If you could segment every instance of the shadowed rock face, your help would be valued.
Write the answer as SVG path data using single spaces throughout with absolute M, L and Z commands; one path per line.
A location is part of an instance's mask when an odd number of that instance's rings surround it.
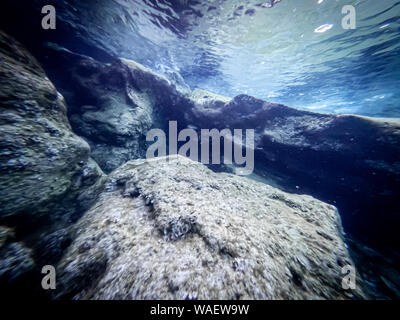
M 35 248 L 38 239 L 55 230 L 61 228 L 75 220 L 90 204 L 95 199 L 94 190 L 99 187 L 99 179 L 103 174 L 99 167 L 89 158 L 90 148 L 84 140 L 73 133 L 68 121 L 64 99 L 57 91 L 35 59 L 17 42 L 3 33 L 0 33 L 0 162 L 0 224 L 5 224 L 15 229 L 15 237 L 6 237 L 15 241 L 26 241 Z M 14 250 L 1 250 L 0 259 L 2 265 L 13 264 L 15 259 L 20 262 L 25 255 L 28 262 L 34 254 L 32 250 L 23 248 L 24 244 L 17 242 L 6 247 Z M 4 276 L 14 280 L 25 268 L 17 268 L 13 271 L 0 273 L 1 282 Z M 47 243 L 40 250 L 48 251 Z M 32 267 L 34 263 L 22 263 Z
M 321 202 L 309 196 L 288 194 L 267 185 L 244 178 L 224 173 L 215 173 L 199 163 L 180 156 L 147 161 L 139 160 L 129 162 L 109 175 L 99 200 L 74 228 L 77 237 L 58 265 L 59 283 L 56 296 L 83 299 L 315 299 L 344 299 L 354 295 L 361 298 L 362 294 L 360 289 L 348 294 L 341 287 L 343 265 L 353 264 L 342 239 L 340 218 L 333 206 Z
M 188 92 L 188 88 L 176 84 L 133 61 L 121 59 L 116 59 L 110 64 L 101 63 L 86 56 L 76 54 L 51 44 L 44 50 L 46 57 L 43 62 L 50 77 L 66 98 L 69 106 L 69 117 L 74 131 L 85 139 L 91 145 L 92 156 L 104 171 L 108 173 L 130 160 L 145 157 L 146 149 L 146 132 L 155 126 L 164 125 L 163 113 L 168 111 L 170 106 L 179 109 L 179 107 L 188 105 L 189 100 L 184 93 Z M 63 73 L 59 69 L 59 65 L 63 65 Z

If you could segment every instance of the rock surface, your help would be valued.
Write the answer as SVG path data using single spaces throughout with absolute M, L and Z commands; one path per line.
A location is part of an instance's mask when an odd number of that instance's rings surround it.
M 348 232 L 375 247 L 390 246 L 400 243 L 396 227 L 400 222 L 399 213 L 400 181 L 400 163 L 397 156 L 400 152 L 400 125 L 398 121 L 387 119 L 374 119 L 349 115 L 328 115 L 298 110 L 245 95 L 240 95 L 231 99 L 200 90 L 189 91 L 132 61 L 117 59 L 110 64 L 105 64 L 54 46 L 48 46 L 43 62 L 51 78 L 57 85 L 71 106 L 70 118 L 75 131 L 85 138 L 92 146 L 92 154 L 103 170 L 110 172 L 128 160 L 143 157 L 146 149 L 145 136 L 149 128 L 157 127 L 167 131 L 169 120 L 178 120 L 178 130 L 189 127 L 199 129 L 255 129 L 255 172 L 265 180 L 289 192 L 310 194 L 337 207 L 342 216 L 343 224 Z M 65 66 L 65 73 L 57 72 L 59 64 Z M 215 171 L 227 170 L 221 166 L 212 166 Z
M 31 249 L 25 247 L 25 245 L 20 242 L 15 242 L 15 233 L 10 228 L 0 227 L 0 283 L 3 289 L 6 284 L 17 281 L 34 270 L 35 264 L 33 257 L 33 253 Z
M 196 89 L 192 93 L 132 61 L 117 59 L 110 64 L 99 63 L 88 57 L 78 55 L 53 45 L 47 45 L 46 58 L 42 60 L 51 77 L 72 107 L 70 116 L 74 129 L 92 145 L 92 154 L 107 173 L 128 160 L 143 156 L 146 148 L 144 138 L 148 129 L 154 127 L 167 130 L 169 120 L 178 120 L 178 130 L 189 127 L 198 129 L 227 128 L 256 129 L 255 171 L 257 178 L 288 192 L 310 194 L 321 200 L 334 205 L 339 209 L 346 232 L 385 254 L 392 249 L 398 250 L 399 237 L 396 227 L 399 223 L 399 196 L 400 184 L 398 155 L 400 151 L 400 124 L 394 119 L 376 119 L 347 115 L 330 115 L 297 110 L 244 95 L 231 99 Z M 139 112 L 130 101 L 129 95 L 137 98 L 137 104 L 146 106 L 139 111 L 150 116 L 139 118 L 145 121 L 120 121 L 117 127 L 117 117 L 109 116 L 117 104 L 113 98 L 117 92 L 119 101 L 124 101 L 115 115 L 126 115 L 129 120 Z M 223 165 L 212 165 L 212 171 L 228 171 L 233 169 Z M 58 65 L 64 65 L 66 72 L 58 72 Z M 390 259 L 398 260 L 397 256 L 390 253 Z M 105 100 L 115 102 L 103 104 Z M 123 132 L 133 132 L 127 135 Z
M 114 59 L 112 63 L 106 64 L 94 60 L 86 56 L 76 54 L 50 43 L 45 50 L 47 58 L 43 62 L 50 77 L 66 98 L 69 106 L 69 117 L 74 131 L 85 139 L 90 144 L 92 151 L 91 155 L 104 171 L 108 173 L 130 160 L 144 157 L 146 152 L 146 133 L 157 124 L 162 125 L 162 114 L 168 111 L 169 107 L 186 105 L 188 100 L 185 95 L 187 88 L 181 86 L 152 71 L 133 61 L 122 59 Z M 63 74 L 59 73 L 58 65 L 63 65 Z
M 185 123 L 190 126 L 194 124 L 199 128 L 230 128 L 255 129 L 255 172 L 261 176 L 273 181 L 283 189 L 290 192 L 311 194 L 319 199 L 337 206 L 342 216 L 343 223 L 347 231 L 373 245 L 395 247 L 398 251 L 399 238 L 396 229 L 400 222 L 400 205 L 398 201 L 400 194 L 400 164 L 398 156 L 400 152 L 400 122 L 395 119 L 375 119 L 350 115 L 342 115 L 322 114 L 298 110 L 244 95 L 240 95 L 229 101 L 205 93 L 192 96 L 195 102 L 192 108 L 185 111 L 184 119 L 191 119 Z
M 65 250 L 78 234 L 64 228 L 77 221 L 94 202 L 103 183 L 102 172 L 95 161 L 89 158 L 90 153 L 107 173 L 129 160 L 143 156 L 145 149 L 144 136 L 151 127 L 166 129 L 169 120 L 178 120 L 179 128 L 249 128 L 256 130 L 256 174 L 287 191 L 311 194 L 338 207 L 347 231 L 377 247 L 385 245 L 398 249 L 399 197 L 400 184 L 398 163 L 400 124 L 394 120 L 365 118 L 345 115 L 328 115 L 296 110 L 243 95 L 230 99 L 199 90 L 189 93 L 187 88 L 170 81 L 132 61 L 108 57 L 109 63 L 101 63 L 86 56 L 79 55 L 54 45 L 48 45 L 40 57 L 48 75 L 65 97 L 71 108 L 67 109 L 63 97 L 57 91 L 35 59 L 18 43 L 1 32 L 0 39 L 1 68 L 0 73 L 0 210 L 0 224 L 15 228 L 15 234 L 0 251 L 1 281 L 15 280 L 28 274 L 38 266 L 49 263 L 54 265 L 63 255 Z M 211 262 L 225 270 L 230 263 L 240 266 L 244 257 L 239 249 L 236 257 L 230 258 L 230 241 L 233 237 L 243 239 L 234 231 L 229 238 L 219 237 L 214 244 L 213 228 L 202 220 L 191 220 L 189 215 L 176 216 L 169 208 L 163 219 L 155 217 L 151 203 L 152 192 L 147 189 L 146 193 L 132 192 L 132 198 L 105 192 L 98 204 L 100 211 L 109 208 L 110 221 L 125 221 L 131 213 L 124 205 L 138 206 L 134 211 L 143 216 L 149 215 L 151 227 L 139 221 L 145 230 L 166 231 L 166 239 L 150 238 L 150 252 L 157 241 L 167 241 L 166 248 L 178 253 L 190 251 L 186 241 L 195 238 L 207 239 L 207 245 L 194 241 L 195 248 L 223 253 L 212 256 Z M 65 269 L 64 288 L 60 293 L 61 297 L 97 297 L 149 298 L 148 293 L 118 289 L 124 281 L 136 290 L 135 284 L 128 278 L 114 279 L 115 269 L 108 274 L 108 267 L 119 268 L 109 257 L 119 256 L 122 273 L 125 265 L 133 266 L 124 259 L 135 257 L 137 253 L 125 254 L 103 242 L 105 251 L 93 245 L 93 255 L 83 254 L 92 244 L 81 237 L 75 243 L 84 243 L 75 265 Z M 332 284 L 323 292 L 321 283 L 315 283 L 302 274 L 300 269 L 290 269 L 294 247 L 288 251 L 288 261 L 280 259 L 290 270 L 289 283 L 306 284 L 312 289 L 301 293 L 289 289 L 280 295 L 275 289 L 258 294 L 262 276 L 244 275 L 242 279 L 254 281 L 248 291 L 238 284 L 238 292 L 244 297 L 344 297 Z M 398 295 L 398 274 L 392 271 L 398 258 L 381 268 L 386 273 L 374 282 L 386 290 L 389 297 Z M 151 283 L 156 289 L 167 282 L 173 286 L 165 292 L 165 297 L 206 297 L 188 285 L 177 291 L 175 284 L 182 274 L 178 272 L 174 278 Z M 92 208 L 79 225 L 103 227 L 103 218 Z M 114 237 L 107 235 L 105 242 L 122 240 L 123 248 L 129 248 L 130 234 L 122 236 L 118 226 Z M 106 275 L 112 278 L 110 288 L 96 295 L 90 290 L 95 286 L 102 288 Z M 363 247 L 355 255 L 359 264 L 363 264 L 365 253 Z M 74 128 L 87 142 L 72 133 L 67 117 L 67 112 Z M 237 298 L 236 292 L 227 290 L 220 296 Z M 369 269 L 375 268 L 375 258 L 367 255 Z M 251 260 L 245 270 L 256 270 L 255 263 Z M 328 283 L 341 273 L 335 269 Z M 206 290 L 218 294 L 207 281 Z M 169 270 L 166 265 L 155 263 L 155 267 Z M 170 246 L 180 241 L 185 244 L 177 248 Z M 240 278 L 229 274 L 232 284 Z M 194 280 L 205 275 L 189 274 Z M 17 266 L 12 273 L 8 272 L 10 265 Z M 137 240 L 146 241 L 138 231 Z M 218 280 L 221 274 L 212 267 Z M 161 251 L 161 259 L 170 253 Z M 74 257 L 75 253 L 70 253 L 64 260 Z M 214 203 L 210 194 L 206 201 Z M 198 231 L 198 225 L 208 232 Z M 126 232 L 138 229 L 130 226 Z M 91 220 L 95 214 L 99 221 Z M 303 247 L 301 254 L 309 252 Z M 377 261 L 386 260 L 381 255 Z M 226 198 L 235 203 L 236 199 Z
M 73 133 L 67 117 L 67 111 L 64 99 L 47 77 L 40 65 L 24 48 L 12 38 L 1 32 L 0 37 L 0 166 L 0 224 L 10 226 L 15 229 L 15 243 L 8 245 L 5 258 L 0 261 L 1 266 L 10 262 L 32 267 L 30 260 L 35 256 L 34 251 L 38 238 L 65 226 L 76 220 L 95 199 L 93 195 L 100 186 L 103 173 L 97 165 L 89 158 L 90 150 L 89 146 L 84 140 Z M 14 273 L 9 275 L 14 277 Z
M 35 59 L 21 46 L 5 34 L 1 32 L 0 49 L 0 54 L 2 65 L 0 72 L 0 144 L 1 149 L 0 160 L 0 198 L 1 218 L 18 215 L 34 216 L 43 211 L 45 207 L 61 197 L 84 175 L 84 169 L 88 162 L 90 148 L 86 142 L 72 132 L 66 114 L 66 106 L 63 98 L 57 91 Z
M 362 296 L 361 289 L 346 292 L 341 287 L 342 267 L 352 263 L 342 238 L 341 222 L 336 209 L 309 196 L 288 194 L 274 188 L 252 180 L 224 173 L 214 173 L 201 164 L 179 156 L 175 157 L 131 161 L 115 171 L 109 176 L 99 200 L 73 228 L 77 236 L 58 265 L 59 285 L 56 291 L 57 298 L 94 299 L 343 299 Z

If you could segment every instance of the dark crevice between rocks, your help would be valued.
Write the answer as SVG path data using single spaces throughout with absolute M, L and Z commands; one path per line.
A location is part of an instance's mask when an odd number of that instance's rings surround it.
M 59 300 L 70 300 L 79 293 L 83 291 L 88 293 L 95 287 L 97 282 L 106 271 L 108 264 L 108 259 L 106 253 L 102 252 L 89 252 L 91 259 L 81 259 L 85 263 L 75 265 L 78 270 L 74 270 L 70 272 L 66 269 L 61 273 L 60 278 L 62 282 L 58 284 L 59 286 L 58 290 L 54 294 L 53 298 Z M 61 292 L 63 295 L 57 295 L 57 292 Z
M 302 282 L 302 278 L 300 274 L 293 268 L 289 268 L 291 274 L 291 278 L 293 282 L 296 286 L 304 288 Z

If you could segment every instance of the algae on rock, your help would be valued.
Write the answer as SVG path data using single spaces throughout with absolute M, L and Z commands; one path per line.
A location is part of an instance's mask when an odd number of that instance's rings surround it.
M 215 173 L 201 164 L 180 156 L 131 161 L 114 171 L 108 178 L 99 200 L 74 227 L 76 237 L 57 267 L 60 285 L 54 295 L 59 298 L 98 299 L 341 299 L 364 296 L 359 285 L 355 291 L 342 290 L 342 266 L 353 264 L 343 241 L 340 218 L 335 207 L 305 195 L 288 194 L 270 186 L 241 177 L 225 173 Z M 85 278 L 90 272 L 90 279 Z

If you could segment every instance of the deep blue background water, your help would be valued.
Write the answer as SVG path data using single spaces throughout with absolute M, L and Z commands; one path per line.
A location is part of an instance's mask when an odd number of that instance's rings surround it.
M 55 1 L 58 5 L 58 17 L 62 24 L 68 24 L 87 41 L 116 56 L 133 59 L 155 70 L 169 75 L 173 72 L 179 73 L 192 88 L 197 87 L 230 97 L 243 93 L 296 108 L 331 113 L 350 113 L 380 117 L 400 117 L 400 1 L 392 0 L 283 0 L 271 7 L 268 0 L 209 0 L 205 1 L 185 0 L 119 0 L 63 1 Z M 343 5 L 353 5 L 356 9 L 356 30 L 344 30 L 341 25 Z M 321 34 L 314 30 L 325 23 L 333 26 Z M 33 0 L 39 5 L 47 1 Z

